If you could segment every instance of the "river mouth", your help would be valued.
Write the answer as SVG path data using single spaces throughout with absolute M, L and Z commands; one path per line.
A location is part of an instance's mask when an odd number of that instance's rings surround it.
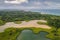
M 49 33 L 42 31 L 37 34 L 35 34 L 31 31 L 33 30 L 23 30 L 19 35 L 16 40 L 51 40 L 47 38 L 46 39 L 46 35 Z

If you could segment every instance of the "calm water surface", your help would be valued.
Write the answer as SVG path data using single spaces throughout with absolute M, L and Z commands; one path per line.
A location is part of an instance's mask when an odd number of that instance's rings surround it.
M 46 39 L 46 35 L 49 33 L 45 32 L 40 32 L 39 34 L 35 34 L 30 30 L 23 30 L 21 34 L 17 37 L 17 40 L 51 40 L 47 38 Z

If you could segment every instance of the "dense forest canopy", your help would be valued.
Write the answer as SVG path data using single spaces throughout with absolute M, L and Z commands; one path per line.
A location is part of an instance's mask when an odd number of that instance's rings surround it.
M 34 20 L 43 19 L 56 18 L 60 18 L 59 16 L 55 16 L 43 14 L 36 12 L 32 12 L 20 11 L 0 11 L 0 18 L 1 20 L 9 22 L 9 21 L 13 21 L 20 20 L 18 21 L 30 20 Z
M 10 22 L 8 21 L 12 21 L 21 20 L 19 21 L 27 20 L 40 19 L 41 14 L 39 12 L 38 14 L 34 12 L 30 12 L 18 11 L 1 11 L 0 14 L 2 20 L 6 21 Z

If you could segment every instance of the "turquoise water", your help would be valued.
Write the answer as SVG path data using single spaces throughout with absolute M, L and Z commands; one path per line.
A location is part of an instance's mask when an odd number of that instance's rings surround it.
M 39 34 L 35 34 L 30 30 L 23 30 L 19 36 L 18 35 L 17 40 L 51 40 L 47 38 L 46 39 L 46 35 L 49 33 L 45 32 L 40 32 Z

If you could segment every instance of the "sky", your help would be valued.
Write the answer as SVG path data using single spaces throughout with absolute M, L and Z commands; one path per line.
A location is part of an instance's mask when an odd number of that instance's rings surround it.
M 0 9 L 13 9 L 26 10 L 34 10 L 47 9 L 60 9 L 60 0 L 0 0 Z

